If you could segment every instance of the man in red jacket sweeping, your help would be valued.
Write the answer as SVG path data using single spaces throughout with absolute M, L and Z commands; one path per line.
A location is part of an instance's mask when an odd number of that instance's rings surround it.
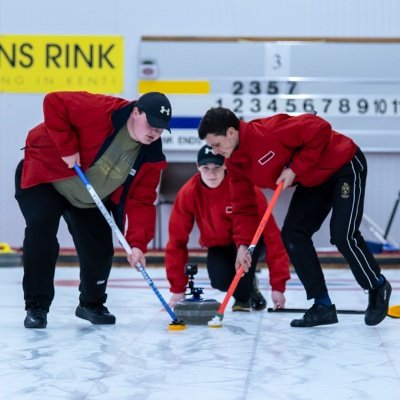
M 235 241 L 239 246 L 236 265 L 242 265 L 246 272 L 250 267 L 251 259 L 246 253 L 247 247 L 257 227 L 258 219 L 255 210 L 256 197 L 253 185 L 274 189 L 282 180 L 285 188 L 292 185 L 296 186 L 282 229 L 282 236 L 287 251 L 297 273 L 305 288 L 308 299 L 314 299 L 314 304 L 301 319 L 291 321 L 292 327 L 308 327 L 338 322 L 336 309 L 329 296 L 322 269 L 312 242 L 312 236 L 321 226 L 328 214 L 332 211 L 330 223 L 331 241 L 345 257 L 359 285 L 370 293 L 364 322 L 368 325 L 377 325 L 386 317 L 391 293 L 391 285 L 381 273 L 380 268 L 367 246 L 359 230 L 362 217 L 367 170 L 366 160 L 362 152 L 351 139 L 333 130 L 329 123 L 316 115 L 306 114 L 295 116 L 281 114 L 248 122 L 240 121 L 232 111 L 222 107 L 209 109 L 201 121 L 198 131 L 200 138 L 213 148 L 214 153 L 224 156 L 231 181 L 231 195 L 234 213 L 234 223 Z
M 229 181 L 224 163 L 224 157 L 214 154 L 209 146 L 205 145 L 198 151 L 197 166 L 199 172 L 187 181 L 178 193 L 173 206 L 169 222 L 169 240 L 167 244 L 165 258 L 167 277 L 171 286 L 170 290 L 173 294 L 170 301 L 172 307 L 179 301 L 183 299 L 188 279 L 184 272 L 184 267 L 188 260 L 188 253 L 187 244 L 195 221 L 200 231 L 200 244 L 208 249 L 207 258 L 207 267 L 212 287 L 223 291 L 227 291 L 235 275 L 235 262 L 237 250 L 233 237 L 232 205 L 230 199 Z M 289 270 L 289 260 L 281 239 L 280 232 L 273 218 L 270 219 L 263 234 L 263 239 L 266 249 L 266 259 L 269 269 L 272 292 L 271 297 L 275 307 L 284 308 L 285 304 L 284 294 L 286 282 L 290 277 Z M 233 306 L 233 311 L 263 310 L 266 306 L 266 302 L 258 288 L 257 279 L 254 274 L 259 254 L 260 244 L 253 254 L 250 271 L 240 280 L 237 288 L 234 293 L 235 302 Z M 259 189 L 255 188 L 256 202 L 256 212 L 260 220 L 267 207 L 267 202 L 265 197 Z
M 96 324 L 115 324 L 115 318 L 104 305 L 107 297 L 106 288 L 113 257 L 113 243 L 111 229 L 73 169 L 75 163 L 83 168 L 96 191 L 111 212 L 132 248 L 132 254 L 127 257 L 133 267 L 138 261 L 145 265 L 144 255 L 149 241 L 154 237 L 156 192 L 161 172 L 166 166 L 160 137 L 164 129 L 168 130 L 172 112 L 169 100 L 162 93 L 154 92 L 145 94 L 136 101 L 131 102 L 116 97 L 79 92 L 55 92 L 44 96 L 44 121 L 29 132 L 26 143 L 24 160 L 18 165 L 16 173 L 16 197 L 26 222 L 23 256 L 24 267 L 23 288 L 27 315 L 24 322 L 25 328 L 45 328 L 47 324 L 47 315 L 54 296 L 54 273 L 59 250 L 57 235 L 60 218 L 64 216 L 74 240 L 80 264 L 80 296 L 75 315 Z

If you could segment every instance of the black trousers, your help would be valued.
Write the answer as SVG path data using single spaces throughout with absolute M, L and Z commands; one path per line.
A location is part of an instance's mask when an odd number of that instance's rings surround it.
M 82 209 L 73 206 L 49 184 L 42 184 L 26 189 L 21 189 L 21 178 L 23 161 L 17 166 L 15 181 L 16 191 L 15 196 L 26 222 L 25 235 L 23 245 L 23 262 L 24 266 L 23 289 L 26 309 L 34 307 L 40 307 L 48 311 L 54 297 L 54 274 L 59 251 L 59 244 L 57 238 L 57 233 L 61 217 L 65 218 L 76 248 L 80 265 L 80 304 L 87 306 L 94 306 L 102 304 L 106 301 L 106 286 L 111 268 L 114 251 L 111 230 L 98 208 Z
M 236 273 L 235 264 L 237 251 L 236 246 L 233 244 L 228 246 L 217 246 L 208 248 L 207 259 L 207 268 L 212 287 L 219 290 L 226 292 L 229 288 Z M 250 270 L 240 280 L 236 289 L 233 294 L 234 298 L 239 301 L 244 302 L 248 301 L 252 292 L 254 276 L 261 245 L 259 243 L 256 247 L 252 255 L 252 264 Z
M 353 159 L 345 165 L 325 183 L 314 187 L 305 187 L 298 185 L 293 195 L 282 230 L 282 237 L 287 251 L 298 276 L 305 288 L 308 299 L 314 298 L 326 293 L 327 289 L 322 269 L 312 241 L 313 234 L 318 231 L 331 210 L 330 229 L 331 243 L 336 245 L 348 263 L 355 278 L 361 287 L 367 290 L 377 286 L 380 273 L 380 268 L 365 242 L 359 230 L 363 212 L 364 197 L 367 173 L 367 164 L 363 153 L 359 148 Z

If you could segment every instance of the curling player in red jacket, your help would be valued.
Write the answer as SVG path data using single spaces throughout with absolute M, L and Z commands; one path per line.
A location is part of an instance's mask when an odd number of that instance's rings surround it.
M 224 156 L 231 181 L 231 197 L 235 213 L 234 228 L 236 241 L 242 244 L 239 248 L 236 266 L 241 264 L 246 271 L 252 263 L 246 253 L 247 245 L 257 224 L 257 213 L 253 211 L 257 200 L 253 186 L 274 189 L 279 182 L 284 182 L 284 189 L 292 185 L 296 186 L 282 229 L 282 237 L 293 266 L 305 288 L 308 299 L 314 299 L 314 304 L 301 319 L 291 321 L 291 327 L 308 327 L 331 324 L 338 322 L 336 309 L 330 298 L 320 263 L 311 238 L 320 228 L 323 222 L 331 212 L 330 225 L 331 241 L 344 256 L 360 286 L 370 294 L 365 319 L 366 325 L 377 325 L 386 317 L 391 293 L 391 285 L 381 273 L 380 267 L 367 246 L 359 230 L 362 217 L 367 171 L 367 162 L 361 149 L 348 137 L 333 130 L 328 122 L 313 113 L 294 116 L 280 114 L 247 122 L 239 120 L 231 110 L 218 106 L 207 111 L 201 122 L 198 130 L 200 138 L 205 140 L 215 153 Z
M 156 210 L 154 205 L 161 172 L 167 166 L 160 137 L 164 129 L 168 130 L 172 112 L 170 102 L 162 93 L 154 92 L 146 93 L 136 101 L 129 101 L 115 97 L 84 92 L 54 92 L 45 96 L 43 104 L 44 121 L 30 131 L 26 140 L 25 156 L 18 166 L 16 173 L 16 198 L 26 222 L 23 255 L 24 270 L 23 285 L 26 314 L 24 326 L 28 328 L 45 328 L 47 324 L 47 314 L 54 297 L 54 273 L 59 250 L 57 235 L 60 218 L 64 216 L 74 241 L 80 264 L 79 304 L 75 313 L 77 317 L 87 320 L 94 324 L 115 324 L 115 317 L 104 305 L 107 297 L 106 288 L 113 257 L 113 247 L 112 232 L 105 219 L 73 169 L 75 163 L 82 167 L 92 185 L 109 210 L 132 248 L 132 254 L 127 257 L 133 267 L 138 262 L 145 264 L 145 253 L 149 242 L 154 236 Z
M 199 172 L 187 181 L 178 193 L 171 212 L 169 223 L 169 240 L 166 247 L 165 261 L 167 277 L 170 283 L 170 291 L 173 293 L 169 305 L 174 306 L 177 302 L 183 299 L 188 279 L 184 272 L 184 267 L 188 260 L 188 250 L 187 246 L 190 234 L 196 221 L 200 234 L 199 244 L 207 250 L 207 268 L 212 287 L 226 292 L 235 276 L 235 263 L 237 248 L 233 238 L 233 231 L 232 208 L 230 197 L 230 187 L 223 156 L 212 154 L 212 149 L 205 144 L 198 152 L 197 166 Z M 286 281 L 290 278 L 289 269 L 289 259 L 282 243 L 280 232 L 272 216 L 267 224 L 259 243 L 253 254 L 250 271 L 239 282 L 238 286 L 233 295 L 235 302 L 232 307 L 233 311 L 263 310 L 266 306 L 266 302 L 258 287 L 258 280 L 255 276 L 255 269 L 262 245 L 266 247 L 266 260 L 269 268 L 270 282 L 274 307 L 285 308 L 285 291 Z M 267 201 L 261 190 L 255 188 L 258 218 L 261 219 L 267 207 Z

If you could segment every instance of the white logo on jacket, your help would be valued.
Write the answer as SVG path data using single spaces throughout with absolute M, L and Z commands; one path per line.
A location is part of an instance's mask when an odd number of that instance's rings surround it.
M 258 162 L 260 165 L 264 165 L 268 162 L 275 156 L 275 152 L 271 151 L 269 151 L 269 152 L 262 156 L 258 161 Z
M 231 214 L 233 212 L 233 208 L 232 206 L 228 206 L 225 208 L 225 212 L 228 214 Z

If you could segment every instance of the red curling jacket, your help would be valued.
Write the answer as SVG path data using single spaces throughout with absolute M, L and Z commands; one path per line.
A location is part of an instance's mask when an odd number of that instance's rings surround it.
M 285 167 L 290 167 L 296 175 L 294 182 L 307 187 L 317 186 L 328 179 L 353 158 L 357 149 L 356 144 L 349 138 L 332 130 L 331 124 L 319 117 L 311 114 L 305 114 L 295 117 L 284 114 L 278 114 L 271 117 L 254 120 L 250 122 L 240 121 L 239 134 L 239 146 L 225 162 L 230 175 L 231 183 L 231 199 L 235 211 L 234 218 L 234 237 L 236 244 L 249 244 L 253 234 L 258 225 L 257 215 L 254 210 L 255 198 L 254 185 L 263 188 L 276 189 L 275 182 Z
M 197 223 L 200 233 L 199 243 L 202 247 L 225 246 L 233 243 L 233 232 L 232 209 L 230 198 L 229 180 L 227 176 L 217 188 L 210 188 L 203 184 L 199 172 L 185 183 L 178 193 L 171 212 L 169 223 L 169 240 L 166 247 L 165 259 L 167 276 L 173 293 L 184 293 L 188 280 L 184 273 L 184 267 L 188 260 L 188 254 L 187 243 L 195 222 Z M 271 217 L 263 233 L 263 238 L 267 249 L 266 258 L 270 274 L 270 283 L 273 290 L 284 292 L 286 280 L 290 279 L 289 266 L 289 259 L 282 243 L 280 232 L 273 217 Z M 260 189 L 255 188 L 258 214 L 260 221 L 267 207 L 267 201 Z
M 104 152 L 121 127 L 125 124 L 136 103 L 115 97 L 84 92 L 54 92 L 45 96 L 43 104 L 44 112 L 44 121 L 29 132 L 26 143 L 22 177 L 22 188 L 27 188 L 40 184 L 64 179 L 75 175 L 74 169 L 69 169 L 60 157 L 72 155 L 79 151 L 83 170 L 88 169 Z M 161 138 L 151 144 L 142 146 L 129 177 L 111 196 L 114 217 L 121 229 L 125 230 L 125 236 L 131 246 L 140 248 L 143 252 L 147 252 L 147 245 L 154 235 L 156 212 L 154 204 L 157 196 L 156 189 L 159 183 L 161 171 L 167 166 L 162 149 Z

